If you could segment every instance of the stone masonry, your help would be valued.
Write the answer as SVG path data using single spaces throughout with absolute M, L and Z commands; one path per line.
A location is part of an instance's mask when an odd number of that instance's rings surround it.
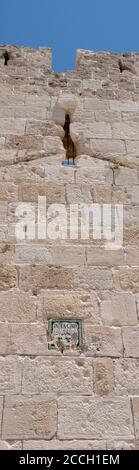
M 139 449 L 139 53 L 113 54 L 103 52 L 97 53 L 81 50 L 77 51 L 76 69 L 62 74 L 51 72 L 51 50 L 47 48 L 35 50 L 23 47 L 1 46 L 0 51 L 0 449 Z M 36 207 L 38 196 L 46 196 L 48 205 L 55 204 L 65 205 L 83 203 L 90 204 L 124 204 L 124 245 L 118 250 L 106 250 L 101 240 L 51 240 L 47 239 L 18 241 L 15 233 L 18 205 L 30 203 L 32 210 Z M 48 348 L 48 320 L 61 319 L 82 319 L 83 331 L 83 340 L 81 349 L 65 350 Z M 61 164 L 67 155 L 63 144 L 65 114 L 70 115 L 70 135 L 76 149 L 78 166 L 67 167 Z M 6 50 L 9 58 L 6 66 L 4 56 Z

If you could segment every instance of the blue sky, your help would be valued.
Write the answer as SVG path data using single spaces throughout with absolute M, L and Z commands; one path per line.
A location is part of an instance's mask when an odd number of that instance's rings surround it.
M 88 49 L 96 51 L 102 50 L 115 51 L 135 51 L 139 50 L 139 0 L 0 0 L 0 43 L 5 44 L 28 45 L 33 47 L 44 46 L 52 47 L 53 51 L 53 69 L 57 71 L 62 71 L 74 68 L 75 62 L 76 48 Z

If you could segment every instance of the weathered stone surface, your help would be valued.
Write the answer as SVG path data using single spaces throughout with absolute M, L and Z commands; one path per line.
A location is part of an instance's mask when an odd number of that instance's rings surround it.
M 134 417 L 135 429 L 136 439 L 139 439 L 139 397 L 135 397 L 132 399 L 133 413 Z
M 138 266 L 139 264 L 139 253 L 137 247 L 138 246 L 131 247 L 133 246 L 127 246 L 126 249 L 126 261 L 127 265 L 132 266 Z
M 25 123 L 26 123 L 25 119 L 18 119 L 5 117 L 1 117 L 3 118 L 0 118 L 0 134 L 7 135 L 5 134 L 10 134 L 17 135 L 15 134 L 23 135 L 25 131 Z
M 63 288 L 69 289 L 73 287 L 73 275 L 72 270 L 71 268 L 57 267 L 58 268 L 44 266 L 40 265 L 31 265 L 33 266 L 22 267 L 20 270 L 19 284 L 20 288 L 26 291 L 31 290 L 32 290 L 33 294 L 40 291 L 41 289 L 52 288 L 65 289 Z
M 115 184 L 119 186 L 128 186 L 137 185 L 139 181 L 138 178 L 138 174 L 136 170 L 125 168 L 115 169 L 114 172 Z
M 113 328 L 101 326 L 93 326 L 87 323 L 86 322 L 85 329 L 85 344 L 87 348 L 87 355 L 92 356 L 103 356 L 118 357 L 122 355 L 123 351 L 121 332 L 120 328 Z
M 45 196 L 46 198 L 46 202 L 47 204 L 51 203 L 52 204 L 64 204 L 65 202 L 65 190 L 64 186 L 51 183 L 43 184 L 29 184 L 23 183 L 25 184 L 20 187 L 19 199 L 25 202 L 38 202 L 38 197 L 41 196 Z
M 29 441 L 24 441 L 23 444 L 23 449 L 26 450 L 36 450 L 36 448 L 39 450 L 66 450 L 64 449 L 71 450 L 81 450 L 85 447 L 86 450 L 105 450 L 106 448 L 106 442 L 101 440 L 89 440 L 91 441 L 85 440 L 74 440 L 74 439 L 70 441 L 64 440 L 63 441 L 54 439 L 50 441 L 43 441 L 45 440 L 37 441 Z
M 20 441 L 14 441 L 13 443 L 13 440 L 7 442 L 3 440 L 4 441 L 0 440 L 0 450 L 6 450 L 4 451 L 11 450 L 21 450 L 22 448 L 22 442 Z
M 128 139 L 130 135 L 130 140 L 138 140 L 138 127 L 137 123 L 133 122 L 128 123 L 122 122 L 124 123 L 112 123 L 112 135 L 114 139 Z
M 72 393 L 76 395 L 79 393 L 82 395 L 92 395 L 92 366 L 91 362 L 87 359 L 80 359 L 75 360 L 71 358 L 57 359 L 39 358 L 32 360 L 28 358 L 24 360 L 23 374 L 22 393 L 29 395 L 48 393 L 64 393 L 62 394 Z
M 47 346 L 47 329 L 45 325 L 43 324 L 36 323 L 30 324 L 29 323 L 25 324 L 12 323 L 9 327 L 10 331 L 10 338 L 11 342 L 9 346 L 9 354 L 26 355 L 43 355 L 47 354 L 48 347 Z
M 135 296 L 128 292 L 124 293 L 119 292 L 117 293 L 109 293 L 103 294 L 103 299 L 101 303 L 101 310 L 102 320 L 105 325 L 115 326 L 130 325 L 136 325 L 138 321 L 137 318 L 136 305 L 135 300 Z
M 106 289 L 112 289 L 113 287 L 113 277 L 112 273 L 110 269 L 94 267 L 86 267 L 82 268 L 81 266 L 80 270 L 74 270 L 74 284 L 75 288 L 88 289 L 94 290 L 97 289 L 103 290 Z
M 26 293 L 26 294 L 17 289 L 11 289 L 11 290 L 7 292 L 0 292 L 0 321 L 5 322 L 5 321 L 12 322 L 19 322 L 23 323 L 28 322 L 32 322 L 36 320 L 36 302 L 34 298 L 30 294 Z
M 124 264 L 125 264 L 124 257 L 124 252 L 122 248 L 118 250 L 107 250 L 103 247 L 92 247 L 87 249 L 87 264 L 90 266 L 109 266 L 111 267 L 117 265 L 115 266 L 120 266 Z
M 5 266 L 3 265 L 0 266 L 0 290 L 7 290 L 16 286 L 17 284 L 17 274 L 16 270 L 13 266 L 6 264 Z
M 113 367 L 113 363 L 111 359 L 109 358 L 98 358 L 93 360 L 93 365 L 94 375 L 93 379 L 94 385 L 94 393 L 97 395 L 102 396 L 113 395 L 114 391 L 114 380 Z
M 77 291 L 71 290 L 73 291 L 64 290 L 58 291 L 54 289 L 52 290 L 47 289 L 38 296 L 38 300 L 37 315 L 38 319 L 46 321 L 50 318 L 55 318 L 56 315 L 58 319 L 59 318 L 63 318 L 65 317 L 70 319 L 75 318 L 87 319 L 90 323 L 97 324 L 101 322 L 99 311 L 99 305 L 97 296 L 95 292 Z
M 15 251 L 14 262 L 17 263 L 41 263 L 41 264 L 45 263 L 50 266 L 70 266 L 83 265 L 86 263 L 85 252 L 85 247 L 78 245 L 77 246 L 71 245 L 61 246 L 56 244 L 56 246 L 41 247 L 37 245 L 33 245 L 29 246 L 25 245 L 17 246 L 15 247 Z
M 3 397 L 0 397 L 0 423 L 1 425 L 2 418 L 3 404 Z
M 56 432 L 57 412 L 57 405 L 51 394 L 51 397 L 43 396 L 30 398 L 26 398 L 21 396 L 7 397 L 5 403 L 5 407 L 3 421 L 2 438 L 5 439 L 38 439 L 43 438 L 48 439 L 52 439 Z
M 22 364 L 21 360 L 13 357 L 8 356 L 7 358 L 5 357 L 0 357 L 0 393 L 1 395 L 6 393 L 11 394 L 17 394 L 21 393 L 21 382 Z
M 14 185 L 15 184 L 2 182 L 0 184 L 0 200 L 5 201 L 11 202 L 14 201 L 18 200 L 18 186 Z
M 109 155 L 114 154 L 122 155 L 126 153 L 126 149 L 123 140 L 119 140 L 107 139 L 104 140 L 99 138 L 98 140 L 91 138 L 90 143 L 92 152 L 100 152 L 102 155 L 105 154 Z
M 138 292 L 139 280 L 139 267 L 122 267 L 118 269 L 120 270 L 115 271 L 114 276 L 114 281 L 116 289 L 121 289 L 125 291 L 130 291 L 134 293 L 136 293 Z
M 111 399 L 93 398 L 83 398 L 79 400 L 79 398 L 68 398 L 64 399 L 60 397 L 59 401 L 59 410 L 58 433 L 58 437 L 61 439 L 81 439 L 111 439 L 112 437 L 115 439 L 130 439 L 134 438 L 130 401 L 126 398 Z
M 92 138 L 92 134 L 94 137 L 95 138 L 110 138 L 112 137 L 112 133 L 110 124 L 101 122 L 102 123 L 96 122 L 92 123 L 88 123 L 86 124 L 78 123 L 71 124 L 71 133 L 77 135 L 83 134 L 86 138 Z
M 114 440 L 107 443 L 107 449 L 110 450 L 135 450 L 135 442 L 133 441 L 116 441 Z
M 28 135 L 20 136 L 18 132 L 19 131 L 10 133 L 13 134 L 6 138 L 6 148 L 9 149 L 13 148 L 11 149 L 25 150 L 23 149 L 30 150 L 32 149 L 37 150 L 41 150 L 43 146 L 43 138 L 40 136 L 36 136 Z M 18 118 L 17 121 L 19 121 Z
M 125 357 L 132 357 L 139 358 L 139 326 L 135 327 L 123 327 L 123 335 L 124 349 L 124 353 Z
M 114 369 L 115 385 L 115 392 L 118 396 L 121 395 L 139 395 L 139 360 L 137 359 L 132 359 L 128 358 L 126 359 L 118 359 L 114 360 L 113 365 Z
M 0 323 L 0 353 L 1 355 L 5 355 L 9 353 L 10 337 L 10 331 L 9 327 L 7 323 Z

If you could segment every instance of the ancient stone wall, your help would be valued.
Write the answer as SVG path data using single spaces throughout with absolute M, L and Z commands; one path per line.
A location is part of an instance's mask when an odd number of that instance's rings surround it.
M 78 50 L 76 70 L 59 74 L 51 71 L 51 50 L 43 48 L 36 51 L 28 48 L 1 46 L 0 53 L 0 289 L 0 448 L 49 449 L 139 449 L 139 235 L 139 54 L 129 53 L 122 55 Z M 72 204 L 124 204 L 124 244 L 118 249 L 105 249 L 103 239 L 65 239 L 61 240 L 37 239 L 17 240 L 16 228 L 19 221 L 18 208 L 21 203 L 30 204 L 30 218 L 37 206 L 38 196 L 46 196 L 48 205 L 57 204 L 68 206 Z M 50 321 L 59 319 L 82 322 L 82 339 L 78 348 L 62 348 L 62 341 L 52 349 L 47 346 L 52 339 L 49 329 Z M 70 136 L 75 146 L 79 166 L 63 166 L 67 151 L 63 146 L 65 114 L 70 117 Z M 5 50 L 9 56 L 5 65 Z

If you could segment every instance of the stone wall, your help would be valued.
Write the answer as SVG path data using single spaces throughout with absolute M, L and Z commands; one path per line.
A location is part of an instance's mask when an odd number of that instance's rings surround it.
M 0 420 L 1 426 L 0 449 L 22 448 L 27 449 L 139 449 L 139 243 L 139 53 L 120 54 L 96 53 L 78 50 L 76 70 L 59 74 L 51 71 L 51 49 L 32 50 L 28 48 L 1 46 L 0 51 L 0 284 Z M 17 241 L 15 231 L 17 220 L 17 208 L 20 202 L 31 203 L 32 210 L 36 207 L 38 196 L 46 196 L 48 205 L 57 203 L 65 205 L 82 203 L 111 204 L 124 204 L 124 245 L 118 250 L 105 250 L 101 240 L 36 240 Z M 83 347 L 79 350 L 48 350 L 48 319 L 81 319 L 83 323 Z M 66 113 L 70 115 L 70 132 L 77 151 L 79 166 L 67 167 L 62 165 L 66 152 L 62 142 L 64 135 L 63 127 Z M 6 49 L 9 55 L 8 65 L 4 65 L 4 53 Z

